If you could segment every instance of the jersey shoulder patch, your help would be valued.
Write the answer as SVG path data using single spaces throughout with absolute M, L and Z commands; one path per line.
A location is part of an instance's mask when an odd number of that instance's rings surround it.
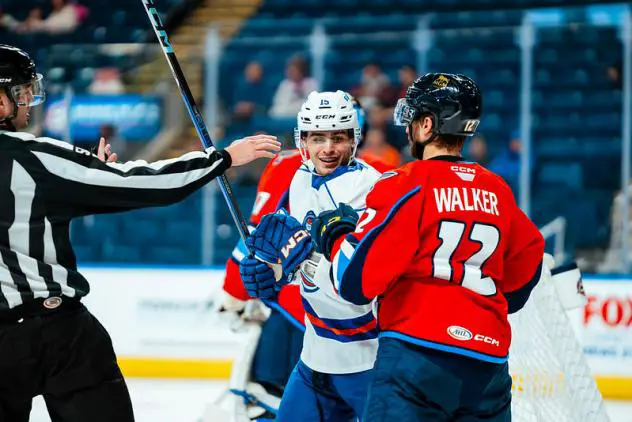
M 281 161 L 295 157 L 300 156 L 300 153 L 296 150 L 286 150 L 279 152 L 273 159 L 273 164 L 276 165 L 280 163 Z
M 380 176 L 378 180 L 379 181 L 394 177 L 399 175 L 400 174 L 396 171 L 387 171 Z

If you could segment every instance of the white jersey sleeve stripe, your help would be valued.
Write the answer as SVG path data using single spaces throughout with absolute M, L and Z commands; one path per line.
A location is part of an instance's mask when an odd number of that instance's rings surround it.
M 158 175 L 154 174 L 130 174 L 129 170 L 141 168 L 140 165 L 126 167 L 127 172 L 111 172 L 101 169 L 85 167 L 75 162 L 45 152 L 34 151 L 33 153 L 44 166 L 48 172 L 67 180 L 88 185 L 107 187 L 143 189 L 174 189 L 185 186 L 202 178 L 212 172 L 216 167 L 222 163 L 221 159 L 214 162 L 211 166 L 179 173 L 170 173 Z M 146 167 L 153 170 L 153 166 Z M 158 167 L 159 170 L 165 167 Z M 116 168 L 114 165 L 108 166 Z

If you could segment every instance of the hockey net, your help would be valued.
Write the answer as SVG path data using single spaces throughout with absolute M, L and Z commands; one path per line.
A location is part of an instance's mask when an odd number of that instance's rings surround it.
M 513 421 L 522 422 L 600 422 L 609 420 L 605 408 L 602 397 L 593 378 L 573 328 L 550 277 L 541 281 L 534 290 L 531 297 L 523 309 L 509 317 L 513 336 L 510 351 L 509 368 L 513 379 L 512 416 Z

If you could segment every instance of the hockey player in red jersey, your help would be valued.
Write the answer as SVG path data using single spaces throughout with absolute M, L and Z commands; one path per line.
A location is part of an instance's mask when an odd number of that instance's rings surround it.
M 475 133 L 481 114 L 481 95 L 475 82 L 463 75 L 427 74 L 414 82 L 395 109 L 395 121 L 406 128 L 415 162 L 383 175 L 367 198 L 367 209 L 350 234 L 334 239 L 329 233 L 338 232 L 352 211 L 345 207 L 319 215 L 312 224 L 312 239 L 332 260 L 337 289 L 343 298 L 362 305 L 378 296 L 379 349 L 363 421 L 509 421 L 511 417 L 511 381 L 507 362 L 511 336 L 507 315 L 521 309 L 546 269 L 542 263 L 544 240 L 536 227 L 518 207 L 508 186 L 500 177 L 476 164 L 464 161 L 461 151 L 465 138 Z

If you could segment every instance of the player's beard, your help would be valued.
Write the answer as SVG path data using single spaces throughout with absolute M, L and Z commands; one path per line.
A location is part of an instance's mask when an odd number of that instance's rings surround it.
M 410 146 L 411 155 L 415 158 L 419 160 L 423 160 L 423 154 L 426 143 L 424 142 L 420 142 L 415 139 L 413 127 L 411 125 L 408 132 L 408 138 Z
M 423 153 L 425 145 L 418 142 L 412 141 L 411 144 L 411 155 L 415 158 L 419 160 L 423 160 Z
M 410 146 L 411 156 L 419 160 L 423 160 L 423 157 L 425 146 L 431 143 L 437 136 L 434 134 L 424 141 L 419 141 L 415 139 L 414 135 L 414 131 L 411 125 L 408 131 L 408 138 Z

